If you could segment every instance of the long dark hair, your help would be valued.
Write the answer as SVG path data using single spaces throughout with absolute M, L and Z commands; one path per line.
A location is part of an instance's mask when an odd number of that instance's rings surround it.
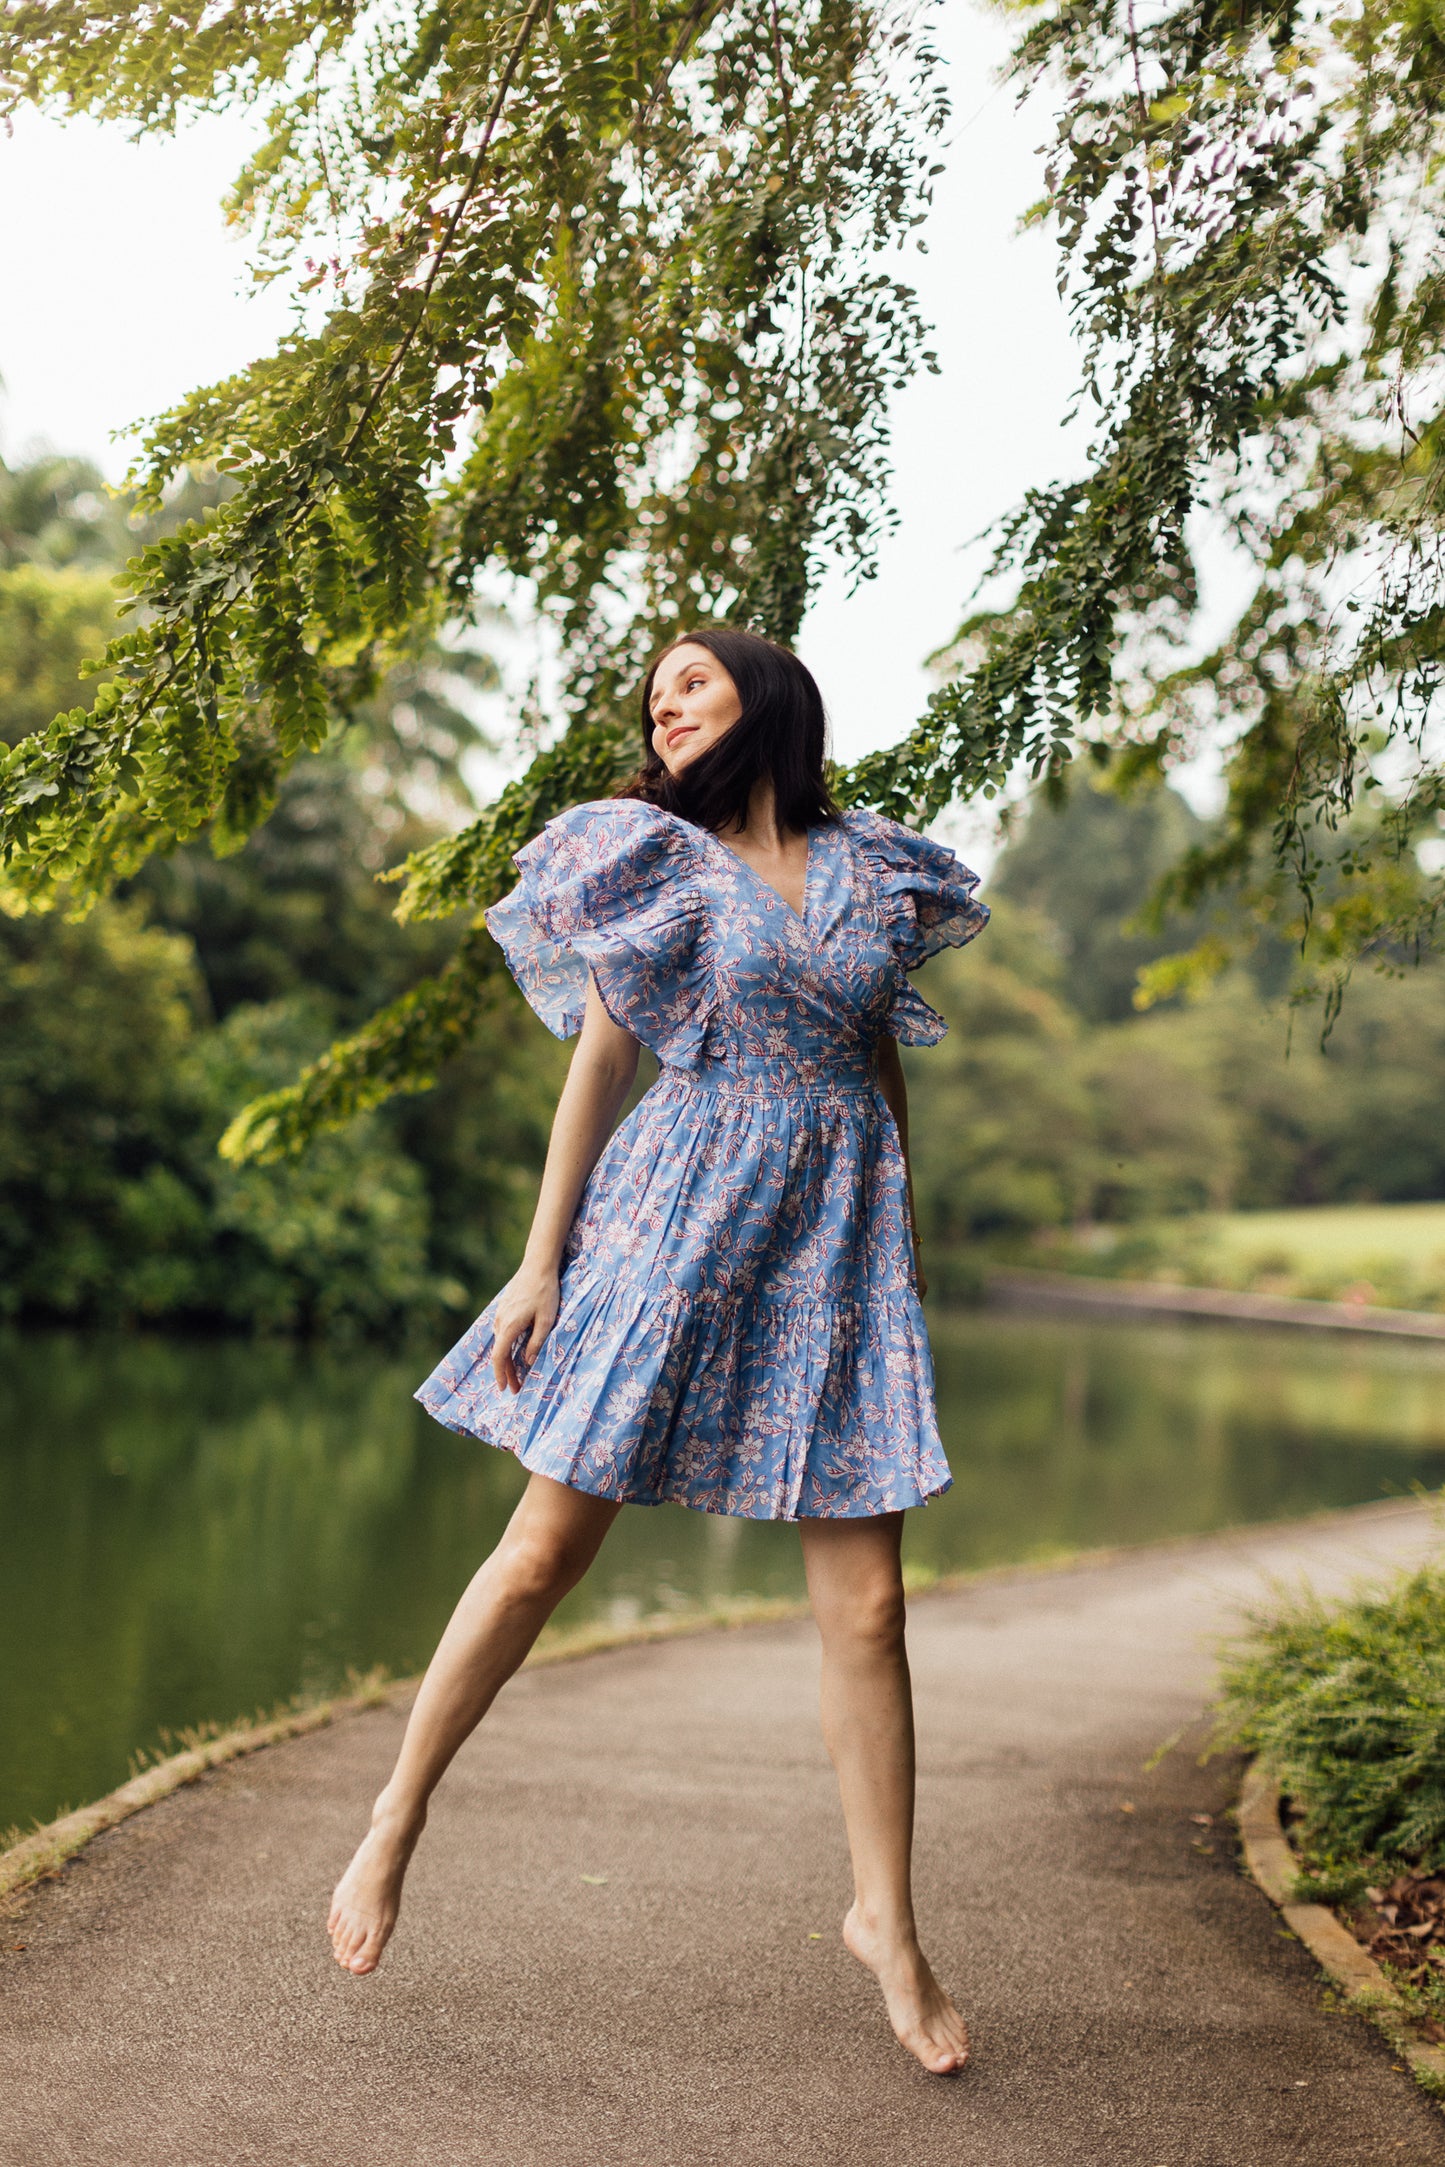
M 824 773 L 826 715 L 819 688 L 806 666 L 790 651 L 757 634 L 728 626 L 703 626 L 681 634 L 653 658 L 641 688 L 642 767 L 616 794 L 641 799 L 714 832 L 746 824 L 753 787 L 760 779 L 771 778 L 779 827 L 797 832 L 838 819 L 840 812 L 828 789 Z M 725 668 L 737 689 L 741 709 L 739 720 L 673 778 L 653 748 L 651 700 L 656 674 L 663 661 L 684 644 L 703 647 Z

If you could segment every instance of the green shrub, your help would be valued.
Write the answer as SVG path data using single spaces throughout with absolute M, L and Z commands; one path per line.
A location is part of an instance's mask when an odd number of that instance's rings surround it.
M 1445 1564 L 1430 1564 L 1386 1587 L 1333 1604 L 1307 1593 L 1252 1619 L 1249 1635 L 1230 1652 L 1223 1669 L 1219 1730 L 1220 1740 L 1264 1756 L 1304 1816 L 1301 1833 L 1308 1859 L 1326 1866 L 1368 1855 L 1434 1871 L 1445 1865 Z

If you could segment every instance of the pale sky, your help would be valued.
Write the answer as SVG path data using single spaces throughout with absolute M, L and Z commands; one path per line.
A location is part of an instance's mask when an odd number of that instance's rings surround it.
M 931 689 L 923 658 L 955 629 L 980 558 L 963 547 L 1028 488 L 1079 467 L 1081 444 L 1066 445 L 1059 426 L 1077 372 L 1046 234 L 1017 235 L 1019 215 L 1043 190 L 1038 145 L 1049 128 L 1047 111 L 1020 114 L 993 74 L 1008 45 L 1003 23 L 964 0 L 951 0 L 942 21 L 956 115 L 928 234 L 929 253 L 910 260 L 942 368 L 898 396 L 893 422 L 898 529 L 881 554 L 879 576 L 849 597 L 842 578 L 827 583 L 809 614 L 800 645 L 830 704 L 836 755 L 846 761 L 904 735 Z M 251 289 L 241 244 L 227 232 L 218 205 L 252 138 L 245 115 L 209 118 L 172 137 L 131 145 L 120 129 L 20 115 L 11 140 L 0 139 L 0 288 L 10 299 L 0 332 L 0 446 L 11 459 L 40 444 L 91 455 L 116 479 L 127 461 L 114 435 L 236 368 L 272 344 L 288 317 L 280 294 Z

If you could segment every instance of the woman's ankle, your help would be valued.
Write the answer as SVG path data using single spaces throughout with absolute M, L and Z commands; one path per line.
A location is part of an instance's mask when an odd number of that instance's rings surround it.
M 393 1793 L 389 1785 L 378 1796 L 373 1806 L 370 1823 L 371 1830 L 399 1841 L 414 1840 L 425 1826 L 428 1802 L 415 1800 Z
M 856 1893 L 846 1922 L 873 1946 L 901 1953 L 918 1950 L 917 1926 L 910 1906 L 871 1901 Z

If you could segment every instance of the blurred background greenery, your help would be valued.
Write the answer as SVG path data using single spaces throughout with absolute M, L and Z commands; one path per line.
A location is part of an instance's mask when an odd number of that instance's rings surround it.
M 1284 1006 L 1291 952 L 1264 933 L 1251 956 L 1196 997 L 1135 1008 L 1136 975 L 1159 956 L 1210 936 L 1206 914 L 1148 929 L 1146 902 L 1163 868 L 1209 830 L 1168 787 L 1124 797 L 1080 782 L 1061 811 L 1036 804 L 988 883 L 994 919 L 976 947 L 943 955 L 920 974 L 920 988 L 949 1019 L 950 1037 L 909 1062 L 916 1190 L 936 1283 L 966 1293 L 988 1257 L 1108 1274 L 1179 1279 L 1317 1296 L 1347 1294 L 1423 1307 L 1445 1305 L 1445 1214 L 1425 1201 L 1445 1199 L 1445 962 L 1399 957 L 1389 969 L 1357 973 L 1327 1039 L 1320 1008 Z
M 228 1167 L 214 1149 L 229 1116 L 444 958 L 455 935 L 445 924 L 397 925 L 378 873 L 468 810 L 467 750 L 487 747 L 475 697 L 496 678 L 485 650 L 430 644 L 324 753 L 295 767 L 271 818 L 240 853 L 219 859 L 203 841 L 162 856 L 87 920 L 0 917 L 0 1315 L 35 1322 L 379 1336 L 466 1319 L 514 1266 L 567 1054 L 513 997 L 429 1094 L 396 1101 L 281 1168 Z M 995 919 L 980 944 L 930 964 L 920 983 L 952 1027 L 942 1046 L 909 1058 L 918 1202 L 935 1286 L 966 1295 L 989 1257 L 1329 1293 L 1364 1281 L 1370 1299 L 1445 1301 L 1445 1222 L 1415 1217 L 1407 1239 L 1377 1216 L 1321 1248 L 1282 1221 L 1251 1242 L 1230 1237 L 1228 1213 L 1445 1199 L 1445 963 L 1359 977 L 1324 1051 L 1317 1012 L 1280 1010 L 1290 956 L 1268 939 L 1201 999 L 1134 1008 L 1139 968 L 1209 933 L 1203 916 L 1144 931 L 1137 923 L 1156 879 L 1207 828 L 1167 786 L 1120 795 L 1080 779 L 1061 809 L 1038 805 L 1011 835 L 987 888 Z M 49 456 L 0 473 L 0 734 L 12 741 L 89 691 L 75 673 L 114 619 L 113 573 L 141 532 L 84 462 Z
M 294 1164 L 263 1170 L 225 1166 L 215 1144 L 230 1115 L 444 958 L 454 936 L 443 926 L 399 927 L 377 874 L 471 805 L 460 771 L 466 750 L 486 744 L 471 695 L 496 681 L 485 652 L 433 643 L 399 671 L 324 754 L 305 760 L 286 778 L 273 816 L 240 854 L 217 858 L 206 841 L 171 852 L 80 924 L 52 915 L 0 919 L 0 1315 L 37 1320 L 370 1335 L 467 1309 L 473 1292 L 505 1277 L 523 1234 L 565 1054 L 516 1002 L 499 1009 L 482 1044 L 461 1055 L 435 1090 L 359 1121 Z M 0 474 L 0 734 L 11 740 L 94 690 L 75 677 L 79 657 L 102 646 L 117 602 L 109 580 L 144 535 L 84 462 L 50 458 Z M 168 512 L 193 515 L 204 491 Z

